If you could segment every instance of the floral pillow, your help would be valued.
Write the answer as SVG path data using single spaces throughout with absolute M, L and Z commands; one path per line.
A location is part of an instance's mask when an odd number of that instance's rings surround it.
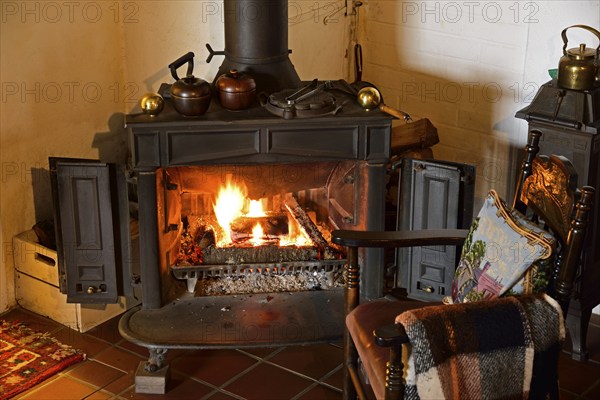
M 468 236 L 463 246 L 461 258 L 452 285 L 452 303 L 470 302 L 514 294 L 528 294 L 546 290 L 551 273 L 551 258 L 556 242 L 552 235 L 530 221 L 517 211 L 509 209 L 496 192 L 492 190 L 488 194 L 480 211 L 473 223 Z

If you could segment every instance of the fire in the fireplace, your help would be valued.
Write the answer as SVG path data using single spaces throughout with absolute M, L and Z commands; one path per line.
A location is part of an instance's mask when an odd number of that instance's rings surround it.
M 270 268 L 285 269 L 283 263 L 292 263 L 341 259 L 342 255 L 334 250 L 327 238 L 331 230 L 323 220 L 319 220 L 315 211 L 307 209 L 299 203 L 295 194 L 290 192 L 272 194 L 256 199 L 250 198 L 248 188 L 243 180 L 227 177 L 226 181 L 220 184 L 216 191 L 201 195 L 201 200 L 195 199 L 193 203 L 207 204 L 206 194 L 211 198 L 208 202 L 211 207 L 196 207 L 192 212 L 180 214 L 183 227 L 176 266 L 216 266 L 247 265 L 260 266 L 261 269 Z
M 187 291 L 200 296 L 222 294 L 254 293 L 326 289 L 342 285 L 341 274 L 345 260 L 344 251 L 330 242 L 332 226 L 329 210 L 332 182 L 339 182 L 338 171 L 345 171 L 345 163 L 334 162 L 317 165 L 272 165 L 268 167 L 232 166 L 225 171 L 219 167 L 175 167 L 166 169 L 158 175 L 159 198 L 160 222 L 164 221 L 164 233 L 160 236 L 165 250 L 165 266 L 177 280 L 187 280 Z
M 219 189 L 213 209 L 222 234 L 216 235 L 216 247 L 236 246 L 240 247 L 268 245 L 287 246 L 307 246 L 313 244 L 304 230 L 298 224 L 294 218 L 289 218 L 289 210 L 265 211 L 267 202 L 266 198 L 255 200 L 248 198 L 246 186 L 242 184 L 232 183 L 230 176 L 225 184 Z M 291 202 L 289 200 L 283 204 Z

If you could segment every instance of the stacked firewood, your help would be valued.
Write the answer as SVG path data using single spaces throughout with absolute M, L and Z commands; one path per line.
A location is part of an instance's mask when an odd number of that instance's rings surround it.
M 432 147 L 439 142 L 438 132 L 436 128 L 427 117 L 415 121 L 392 127 L 391 150 L 394 159 L 406 158 L 425 159 L 433 159 L 433 154 Z

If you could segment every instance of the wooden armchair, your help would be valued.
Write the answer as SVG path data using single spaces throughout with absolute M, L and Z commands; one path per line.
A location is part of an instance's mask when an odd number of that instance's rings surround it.
M 366 247 L 381 247 L 385 248 L 439 245 L 462 245 L 469 234 L 469 230 L 436 230 L 385 232 L 369 232 L 338 230 L 333 232 L 333 242 L 345 246 L 347 250 L 345 301 L 346 327 L 344 338 L 344 356 L 345 366 L 344 399 L 361 399 L 403 399 L 406 386 L 403 362 L 402 345 L 419 346 L 410 342 L 403 325 L 394 322 L 396 318 L 405 311 L 433 307 L 431 312 L 445 312 L 444 307 L 470 308 L 475 303 L 450 305 L 438 303 L 426 303 L 406 299 L 384 298 L 360 303 L 360 268 L 372 268 L 367 265 L 359 266 L 359 249 Z M 529 135 L 513 207 L 537 222 L 553 233 L 557 243 L 551 259 L 553 272 L 545 291 L 553 298 L 566 315 L 576 273 L 580 261 L 588 215 L 592 205 L 594 189 L 590 187 L 576 188 L 576 173 L 570 162 L 563 157 L 555 156 L 547 157 L 538 155 L 541 132 L 532 130 Z M 558 382 L 541 382 L 532 383 L 530 398 L 538 396 L 542 393 L 558 398 Z M 555 356 L 534 362 L 555 363 L 546 367 L 555 372 L 560 345 L 555 347 Z M 498 300 L 478 302 L 494 305 Z M 564 323 L 561 316 L 560 326 L 564 333 Z M 533 387 L 542 383 L 547 387 Z

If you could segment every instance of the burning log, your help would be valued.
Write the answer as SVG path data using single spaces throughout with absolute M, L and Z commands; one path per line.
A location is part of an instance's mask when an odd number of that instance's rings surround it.
M 301 227 L 302 227 L 313 243 L 320 251 L 324 259 L 331 259 L 335 258 L 334 254 L 332 253 L 328 243 L 324 238 L 318 228 L 308 215 L 293 196 L 290 196 L 285 199 L 284 203 L 290 214 Z
M 263 245 L 265 246 L 242 247 L 234 247 L 218 248 L 211 246 L 203 250 L 203 264 L 215 264 L 219 265 L 232 264 L 252 264 L 281 262 L 302 261 L 317 260 L 319 256 L 319 252 L 316 248 L 312 247 L 287 246 L 283 247 L 271 245 Z
M 254 227 L 259 224 L 263 232 L 263 239 L 269 240 L 274 239 L 279 239 L 288 235 L 289 231 L 288 224 L 288 218 L 286 214 L 269 214 L 269 215 L 258 217 L 241 217 L 235 220 L 230 226 L 232 239 L 236 242 L 252 237 Z
M 230 225 L 230 235 L 234 242 L 227 246 L 217 245 L 223 233 L 214 215 L 188 215 L 184 220 L 184 227 L 176 265 L 220 265 L 277 263 L 339 259 L 340 255 L 332 248 L 308 213 L 300 206 L 294 197 L 288 196 L 284 202 L 287 212 L 273 213 L 257 217 L 245 216 L 238 218 Z M 300 244 L 294 245 L 282 244 L 283 240 L 291 239 L 301 229 L 305 232 L 304 239 L 308 236 L 313 244 L 307 246 Z M 258 237 L 254 229 L 258 224 L 262 230 Z

